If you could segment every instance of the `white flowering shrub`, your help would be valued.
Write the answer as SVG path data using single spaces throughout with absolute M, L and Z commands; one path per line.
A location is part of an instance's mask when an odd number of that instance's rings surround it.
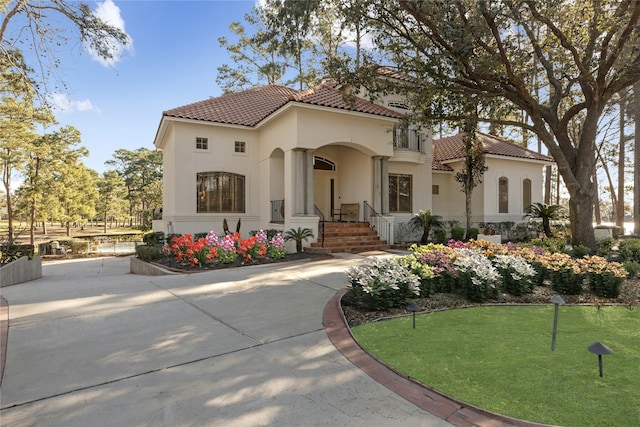
M 350 289 L 347 297 L 352 305 L 373 310 L 381 310 L 396 307 L 404 307 L 412 297 L 420 296 L 420 277 L 398 263 L 395 258 L 371 258 L 361 266 L 351 268 L 346 271 L 350 282 Z
M 502 290 L 505 292 L 515 296 L 520 296 L 526 293 L 530 293 L 533 289 L 535 285 L 536 270 L 522 257 L 513 255 L 496 255 L 493 260 L 494 265 L 502 276 Z
M 496 297 L 498 293 L 498 285 L 500 281 L 500 274 L 489 259 L 482 253 L 474 249 L 461 248 L 457 249 L 459 256 L 454 262 L 454 265 L 458 270 L 460 274 L 459 279 L 462 290 L 467 298 L 472 301 L 482 302 L 487 299 Z

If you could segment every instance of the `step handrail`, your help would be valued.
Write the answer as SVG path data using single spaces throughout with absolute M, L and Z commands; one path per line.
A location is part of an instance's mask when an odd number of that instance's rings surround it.
M 322 240 L 322 247 L 324 247 L 325 227 L 325 218 L 323 212 L 319 209 L 317 205 L 314 204 L 314 212 L 319 218 L 318 231 Z
M 391 230 L 391 223 L 387 220 L 367 203 L 367 200 L 363 201 L 364 218 L 369 224 L 376 232 L 381 239 L 388 243 L 390 242 Z

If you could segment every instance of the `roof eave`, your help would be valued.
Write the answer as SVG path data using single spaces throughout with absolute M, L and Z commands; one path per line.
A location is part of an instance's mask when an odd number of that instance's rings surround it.
M 284 114 L 288 111 L 295 108 L 303 108 L 333 113 L 338 113 L 367 118 L 374 118 L 387 121 L 392 123 L 396 123 L 402 119 L 398 118 L 390 117 L 372 113 L 368 113 L 344 109 L 336 107 L 323 106 L 296 101 L 289 101 L 289 102 L 265 118 L 255 125 L 255 129 L 260 128 L 265 126 L 272 121 Z

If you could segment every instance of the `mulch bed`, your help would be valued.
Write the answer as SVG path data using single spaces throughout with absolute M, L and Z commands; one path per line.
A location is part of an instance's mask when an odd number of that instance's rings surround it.
M 312 253 L 302 252 L 288 254 L 284 257 L 279 259 L 275 259 L 267 257 L 249 262 L 245 262 L 239 259 L 231 263 L 222 263 L 216 262 L 200 266 L 192 266 L 187 263 L 177 261 L 172 257 L 165 257 L 154 261 L 155 264 L 159 264 L 174 270 L 178 270 L 188 272 L 194 272 L 251 266 L 286 262 L 304 260 L 314 260 L 330 258 L 332 255 Z

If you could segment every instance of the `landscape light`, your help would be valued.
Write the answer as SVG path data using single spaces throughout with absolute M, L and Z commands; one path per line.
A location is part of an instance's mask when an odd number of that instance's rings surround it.
M 550 302 L 554 303 L 555 307 L 554 314 L 554 321 L 553 326 L 552 337 L 551 350 L 553 351 L 555 350 L 555 346 L 557 329 L 558 311 L 559 305 L 564 305 L 565 303 L 561 296 L 557 295 L 555 295 L 555 296 L 551 298 Z
M 415 329 L 416 325 L 415 319 L 416 313 L 416 312 L 421 311 L 421 309 L 415 302 L 411 302 L 406 308 L 407 310 L 412 312 L 413 314 L 413 329 Z
M 602 355 L 608 355 L 612 354 L 612 350 L 605 345 L 599 342 L 596 342 L 589 346 L 588 349 L 591 353 L 598 355 L 599 367 L 599 373 L 600 377 L 603 377 L 603 370 Z

